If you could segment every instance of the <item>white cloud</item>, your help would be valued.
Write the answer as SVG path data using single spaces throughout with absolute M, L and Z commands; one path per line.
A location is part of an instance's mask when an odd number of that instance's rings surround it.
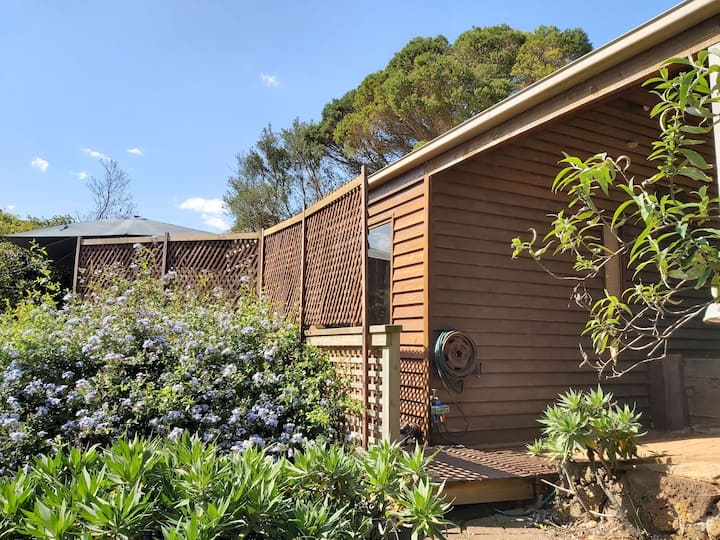
M 31 166 L 39 170 L 44 173 L 45 172 L 46 172 L 49 166 L 49 162 L 41 157 L 40 158 L 39 156 L 34 158 L 31 162 Z
M 71 174 L 81 181 L 86 180 L 90 175 L 85 171 L 82 170 L 78 172 L 73 172 L 69 173 Z
M 260 77 L 261 81 L 268 87 L 278 87 L 280 83 L 278 77 L 275 75 L 269 75 L 261 72 Z
M 15 210 L 16 206 L 11 204 L 9 204 L 4 207 L 5 212 L 6 211 L 11 212 L 14 210 Z
M 182 209 L 188 210 L 199 213 L 204 224 L 213 229 L 221 231 L 226 231 L 231 227 L 227 219 L 228 215 L 225 205 L 222 199 L 207 199 L 200 197 L 193 197 L 185 200 L 178 206 Z
M 201 217 L 203 220 L 204 224 L 211 228 L 216 229 L 222 232 L 228 231 L 230 227 L 229 223 L 221 217 L 209 215 L 202 215 Z
M 216 214 L 225 213 L 225 205 L 222 199 L 205 199 L 200 197 L 188 198 L 180 204 L 180 209 L 187 209 L 199 212 Z
M 99 151 L 91 149 L 92 148 L 83 147 L 85 148 L 81 148 L 81 151 L 87 154 L 96 159 L 108 159 L 108 156 Z
M 143 155 L 143 150 L 138 147 L 135 147 L 127 149 L 127 152 L 132 154 L 135 155 L 139 155 L 137 156 Z

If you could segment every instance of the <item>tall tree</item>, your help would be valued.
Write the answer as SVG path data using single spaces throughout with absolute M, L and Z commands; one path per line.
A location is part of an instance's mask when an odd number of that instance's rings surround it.
M 333 135 L 336 143 L 342 145 L 345 155 L 367 164 L 371 170 L 380 168 L 505 98 L 515 91 L 541 78 L 570 61 L 589 51 L 591 47 L 586 34 L 578 29 L 561 31 L 553 26 L 543 26 L 530 33 L 515 30 L 506 25 L 471 29 L 461 34 L 452 46 L 443 36 L 432 38 L 415 38 L 393 57 L 385 68 L 366 77 L 351 97 L 352 106 L 335 125 Z
M 253 149 L 237 155 L 237 174 L 228 179 L 229 187 L 225 200 L 236 219 L 234 230 L 253 230 L 271 225 L 291 215 L 326 194 L 337 185 L 339 177 L 355 176 L 363 164 L 372 172 L 381 168 L 503 99 L 553 70 L 589 51 L 591 47 L 586 34 L 578 29 L 560 31 L 554 26 L 540 27 L 530 34 L 504 25 L 467 30 L 451 45 L 444 36 L 414 38 L 393 57 L 385 68 L 369 75 L 355 88 L 324 106 L 320 123 L 303 123 L 296 119 L 292 127 L 278 132 L 266 127 Z
M 250 151 L 237 154 L 237 171 L 228 180 L 229 189 L 224 198 L 226 204 L 235 218 L 233 231 L 252 231 L 269 227 L 295 214 L 329 193 L 338 186 L 339 178 L 329 161 L 321 140 L 320 128 L 317 124 L 300 122 L 297 118 L 291 127 L 277 132 L 270 126 L 264 128 L 259 139 Z
M 589 52 L 591 48 L 586 33 L 577 28 L 560 31 L 556 26 L 541 26 L 528 35 L 526 40 L 518 52 L 515 63 L 512 68 L 511 73 L 519 87 L 524 87 L 550 74 L 571 61 Z
M 136 212 L 136 206 L 129 191 L 130 179 L 126 172 L 121 169 L 116 160 L 104 158 L 99 160 L 104 172 L 102 177 L 91 176 L 87 185 L 92 195 L 93 205 L 88 217 L 95 220 L 123 218 L 131 216 Z

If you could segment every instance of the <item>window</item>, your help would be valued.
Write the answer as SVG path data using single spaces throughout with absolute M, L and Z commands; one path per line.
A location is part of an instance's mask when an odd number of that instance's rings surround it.
M 390 273 L 392 238 L 392 228 L 391 223 L 386 223 L 370 229 L 368 237 L 369 242 L 368 257 L 368 264 L 369 324 L 390 324 Z

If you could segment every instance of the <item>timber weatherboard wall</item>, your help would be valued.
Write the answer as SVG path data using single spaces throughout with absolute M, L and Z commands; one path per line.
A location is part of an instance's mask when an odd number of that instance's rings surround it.
M 411 171 L 401 177 L 369 192 L 368 211 L 368 227 L 390 222 L 392 227 L 391 288 L 391 324 L 403 326 L 400 341 L 401 367 L 401 419 L 404 423 L 415 424 L 425 431 L 428 427 L 428 386 L 429 368 L 426 356 L 425 300 L 426 246 L 425 218 L 426 214 L 425 181 L 422 171 Z
M 442 393 L 444 401 L 459 401 L 468 423 L 466 434 L 459 409 L 452 406 L 446 424 L 454 439 L 464 443 L 503 442 L 529 439 L 537 433 L 537 419 L 548 403 L 570 386 L 589 386 L 597 383 L 597 374 L 589 369 L 579 369 L 578 339 L 588 314 L 570 304 L 571 285 L 554 279 L 528 258 L 511 259 L 511 239 L 516 236 L 527 237 L 529 227 L 537 228 L 541 238 L 549 226 L 548 215 L 563 209 L 563 198 L 552 193 L 550 189 L 563 149 L 587 156 L 594 145 L 611 153 L 623 146 L 621 153 L 628 153 L 627 141 L 641 139 L 638 133 L 617 135 L 617 141 L 605 136 L 594 142 L 596 135 L 581 136 L 586 113 L 574 116 L 464 162 L 431 178 L 432 200 L 431 215 L 431 330 L 451 328 L 466 332 L 474 341 L 484 370 L 480 377 L 467 377 L 463 392 L 452 397 Z M 618 396 L 638 403 L 642 410 L 648 407 L 648 389 L 645 373 L 638 371 L 609 386 Z M 562 260 L 547 263 L 556 272 L 566 274 L 572 263 Z M 647 141 L 638 142 L 634 157 L 639 158 L 647 148 Z M 594 293 L 602 291 L 602 279 L 590 283 Z M 430 385 L 442 389 L 438 381 Z M 565 142 L 571 139 L 575 149 Z
M 643 159 L 651 152 L 651 142 L 657 133 L 656 123 L 647 116 L 645 91 L 634 89 L 574 113 L 431 177 L 430 242 L 430 331 L 451 328 L 467 332 L 476 343 L 478 357 L 483 363 L 483 375 L 466 379 L 464 391 L 451 397 L 441 392 L 443 400 L 459 402 L 466 418 L 453 405 L 446 423 L 450 440 L 466 444 L 499 443 L 530 439 L 538 433 L 537 419 L 549 402 L 569 387 L 586 387 L 598 384 L 596 371 L 579 367 L 578 339 L 588 315 L 569 303 L 572 285 L 552 278 L 528 257 L 510 260 L 512 237 L 529 238 L 528 228 L 537 228 L 540 239 L 549 228 L 550 216 L 564 208 L 567 197 L 550 192 L 563 151 L 584 158 L 606 150 L 610 156 L 628 155 L 633 162 L 629 173 L 639 178 L 651 175 L 657 170 Z M 603 381 L 603 386 L 623 401 L 636 404 L 649 422 L 650 386 L 645 365 L 619 378 Z M 697 322 L 680 332 L 672 342 L 673 351 L 709 354 L 720 345 L 716 333 Z M 571 265 L 568 259 L 546 263 L 554 272 L 567 273 Z M 589 283 L 596 298 L 605 285 L 601 278 Z M 431 387 L 443 388 L 432 370 Z M 701 147 L 710 156 L 711 144 Z M 606 202 L 608 209 L 616 203 Z

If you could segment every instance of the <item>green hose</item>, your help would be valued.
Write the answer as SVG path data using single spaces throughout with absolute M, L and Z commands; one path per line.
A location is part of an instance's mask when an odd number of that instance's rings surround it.
M 475 346 L 471 339 L 463 333 L 453 330 L 447 330 L 440 333 L 435 341 L 434 352 L 433 356 L 436 368 L 441 379 L 446 379 L 456 384 L 461 383 L 466 376 L 473 374 L 479 374 L 479 364 L 476 359 L 475 354 Z M 464 365 L 457 361 L 462 360 L 461 356 L 469 356 L 469 361 Z

